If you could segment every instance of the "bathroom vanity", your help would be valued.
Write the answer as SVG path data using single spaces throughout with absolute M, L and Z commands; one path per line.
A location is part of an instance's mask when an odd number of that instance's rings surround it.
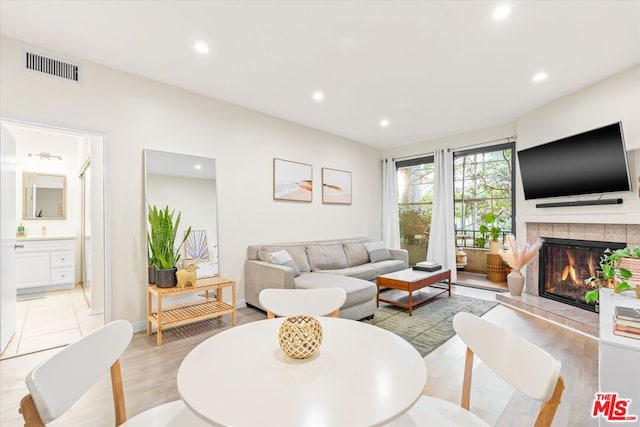
M 17 290 L 18 295 L 31 293 L 73 288 L 75 283 L 74 257 L 75 243 L 75 236 L 42 236 L 40 237 L 31 237 L 17 238 L 15 242 Z

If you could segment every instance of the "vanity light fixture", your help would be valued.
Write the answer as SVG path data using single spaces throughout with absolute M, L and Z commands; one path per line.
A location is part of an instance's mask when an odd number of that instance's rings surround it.
M 62 157 L 57 155 L 53 155 L 49 153 L 43 152 L 39 152 L 41 153 L 28 153 L 28 157 L 38 157 L 43 160 L 45 159 L 48 160 L 62 160 Z

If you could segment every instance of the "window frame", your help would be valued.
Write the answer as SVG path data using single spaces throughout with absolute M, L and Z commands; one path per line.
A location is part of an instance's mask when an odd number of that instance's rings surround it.
M 506 149 L 511 149 L 511 171 L 510 175 L 511 183 L 511 205 L 512 209 L 511 216 L 511 224 L 510 226 L 511 232 L 515 237 L 516 231 L 516 187 L 515 176 L 516 150 L 515 141 L 510 141 L 504 143 L 469 149 L 465 149 L 457 151 L 453 151 L 453 168 L 452 172 L 454 176 L 453 183 L 454 220 L 455 218 L 455 205 L 456 201 L 455 196 L 455 160 L 460 157 L 471 155 L 502 151 Z

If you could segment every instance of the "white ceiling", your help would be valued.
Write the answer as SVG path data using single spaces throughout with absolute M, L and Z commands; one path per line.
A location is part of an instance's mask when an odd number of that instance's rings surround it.
M 13 38 L 120 69 L 378 147 L 391 147 L 510 122 L 524 113 L 634 65 L 640 63 L 640 1 L 510 1 L 512 14 L 502 22 L 493 20 L 492 11 L 500 2 L 486 1 L 33 1 L 1 0 L 0 5 L 0 32 Z M 195 40 L 202 40 L 210 45 L 210 54 L 201 57 L 191 49 Z M 550 75 L 544 83 L 534 84 L 531 76 L 542 69 Z M 326 94 L 323 103 L 314 102 L 310 95 L 319 88 Z M 377 125 L 383 117 L 391 121 L 386 129 Z

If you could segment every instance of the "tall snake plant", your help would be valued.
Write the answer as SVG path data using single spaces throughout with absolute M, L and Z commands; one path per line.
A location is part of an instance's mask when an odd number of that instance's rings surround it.
M 169 211 L 168 205 L 163 209 L 159 209 L 154 205 L 152 206 L 148 204 L 148 219 L 151 231 L 147 230 L 147 239 L 150 251 L 150 256 L 157 269 L 173 269 L 180 259 L 180 250 L 192 230 L 190 226 L 176 249 L 175 245 L 176 236 L 180 221 L 181 213 L 178 212 L 174 222 L 174 210 Z

